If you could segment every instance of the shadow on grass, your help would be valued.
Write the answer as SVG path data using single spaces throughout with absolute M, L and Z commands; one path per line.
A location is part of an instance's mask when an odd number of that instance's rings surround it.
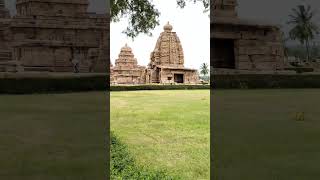
M 110 162 L 111 168 L 111 172 L 110 170 L 111 178 L 112 180 L 129 179 L 139 179 L 157 180 L 155 179 L 170 180 L 178 179 L 180 178 L 170 176 L 164 171 L 152 171 L 145 168 L 137 165 L 132 155 L 128 152 L 128 147 L 119 140 L 114 134 L 115 133 L 111 133 L 111 164 Z

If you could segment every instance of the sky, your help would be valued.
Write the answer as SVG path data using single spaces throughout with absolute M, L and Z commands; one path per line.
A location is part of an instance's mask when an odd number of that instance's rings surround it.
M 320 1 L 318 0 L 238 0 L 238 12 L 239 16 L 246 18 L 257 19 L 263 19 L 269 22 L 271 22 L 284 25 L 288 20 L 289 13 L 290 15 L 293 7 L 294 8 L 299 4 L 306 2 L 306 3 L 311 5 L 312 9 L 316 10 L 318 12 L 318 16 L 316 17 L 315 21 L 319 22 L 320 20 Z
M 111 23 L 110 36 L 111 41 L 110 44 L 110 51 L 111 61 L 113 65 L 118 56 L 121 48 L 127 43 L 133 50 L 133 52 L 138 61 L 139 65 L 147 66 L 150 61 L 150 54 L 154 49 L 158 38 L 161 32 L 163 32 L 163 26 L 169 21 L 173 27 L 173 31 L 176 32 L 182 44 L 182 47 L 184 51 L 185 63 L 185 67 L 198 69 L 202 63 L 210 63 L 210 22 L 209 13 L 203 13 L 204 8 L 201 3 L 194 4 L 190 3 L 183 9 L 178 8 L 175 0 L 153 0 L 154 4 L 161 14 L 159 18 L 161 24 L 151 31 L 154 36 L 150 36 L 142 34 L 133 40 L 121 32 L 127 27 L 127 19 L 123 19 L 119 22 L 115 23 Z

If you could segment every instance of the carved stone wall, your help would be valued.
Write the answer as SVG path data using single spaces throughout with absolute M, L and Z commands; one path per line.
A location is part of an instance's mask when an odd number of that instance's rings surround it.
M 107 63 L 109 55 L 109 45 L 108 41 L 109 23 L 109 19 L 107 15 L 92 14 L 87 13 L 88 4 L 88 0 L 17 0 L 17 15 L 10 20 L 8 27 L 10 34 L 9 39 L 12 52 L 12 60 L 8 65 L 16 64 L 16 71 L 39 71 L 62 72 L 74 72 L 76 66 L 79 72 L 107 72 Z
M 268 26 L 248 25 L 244 24 L 236 25 L 230 24 L 223 22 L 225 23 L 215 23 L 213 26 L 212 45 L 213 49 L 215 47 L 218 39 L 227 41 L 232 39 L 234 47 L 233 51 L 235 64 L 234 68 L 241 70 L 266 70 L 270 71 L 283 69 L 284 61 L 284 52 L 280 31 L 277 27 L 273 26 Z M 213 67 L 219 68 L 218 58 L 216 54 L 212 54 L 212 63 Z M 217 52 L 213 50 L 215 53 Z
M 88 0 L 17 0 L 16 3 L 17 12 L 17 16 L 66 16 L 73 17 L 86 16 L 89 3 Z
M 167 84 L 176 83 L 175 80 L 175 75 L 181 75 L 183 78 L 183 82 L 181 83 L 188 84 L 194 84 L 198 83 L 198 76 L 195 70 L 184 69 L 166 68 L 162 68 L 160 74 L 160 82 L 163 83 Z
M 215 69 L 220 68 L 257 71 L 270 71 L 283 70 L 284 64 L 284 52 L 280 28 L 276 26 L 265 24 L 258 22 L 253 22 L 241 19 L 236 16 L 232 16 L 230 12 L 235 10 L 237 3 L 235 0 L 225 1 L 217 0 L 213 7 L 218 8 L 220 13 L 216 13 L 211 23 L 211 64 Z M 226 14 L 222 13 L 223 10 Z

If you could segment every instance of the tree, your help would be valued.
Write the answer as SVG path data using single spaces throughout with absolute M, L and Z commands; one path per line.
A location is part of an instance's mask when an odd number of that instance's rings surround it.
M 208 63 L 207 65 L 207 63 L 203 63 L 202 65 L 201 63 L 200 72 L 204 77 L 209 73 Z
M 314 17 L 314 11 L 311 11 L 311 6 L 309 5 L 298 5 L 297 8 L 293 8 L 292 11 L 293 14 L 289 15 L 290 19 L 287 24 L 292 24 L 293 28 L 290 30 L 289 35 L 292 40 L 299 40 L 302 45 L 305 45 L 306 51 L 307 61 L 309 61 L 310 57 L 309 46 L 310 48 L 310 43 L 314 38 L 315 34 L 318 33 L 318 28 L 316 24 L 312 21 Z
M 160 13 L 154 5 L 151 0 L 111 0 L 111 21 L 116 22 L 120 21 L 120 19 L 124 17 L 128 17 L 129 21 L 128 22 L 128 26 L 124 32 L 127 36 L 133 38 L 137 37 L 141 32 L 148 35 L 152 35 L 150 31 L 154 29 L 155 27 L 159 25 L 159 19 Z M 178 7 L 183 8 L 187 5 L 187 1 L 195 3 L 202 2 L 205 9 L 204 12 L 209 11 L 210 5 L 210 0 L 176 0 Z

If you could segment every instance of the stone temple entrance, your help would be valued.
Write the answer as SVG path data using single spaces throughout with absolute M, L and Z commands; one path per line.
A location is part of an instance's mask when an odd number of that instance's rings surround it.
M 234 40 L 232 39 L 219 39 L 213 38 L 210 43 L 212 48 L 211 50 L 212 62 L 211 63 L 214 68 L 222 68 L 235 69 L 235 63 L 234 44 Z
M 174 82 L 177 83 L 184 83 L 184 75 L 182 74 L 174 74 Z

